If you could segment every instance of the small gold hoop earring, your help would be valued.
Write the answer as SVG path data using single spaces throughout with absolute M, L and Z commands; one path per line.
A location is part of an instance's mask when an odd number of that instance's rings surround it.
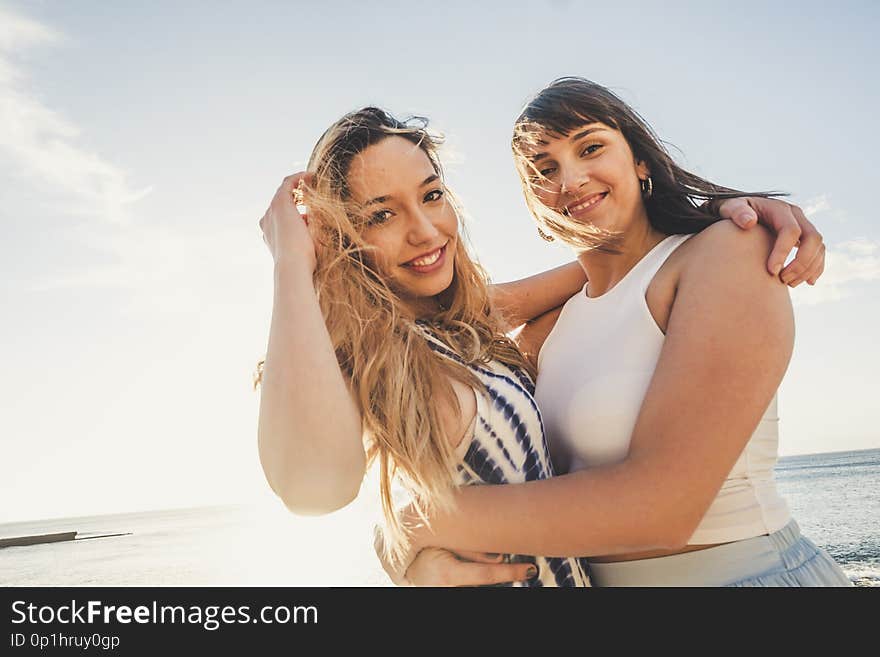
M 548 242 L 552 242 L 556 240 L 553 236 L 546 233 L 539 227 L 537 229 L 538 233 L 542 239 Z
M 649 175 L 645 180 L 642 180 L 640 184 L 643 197 L 647 199 L 651 197 L 653 192 L 653 184 L 652 179 Z

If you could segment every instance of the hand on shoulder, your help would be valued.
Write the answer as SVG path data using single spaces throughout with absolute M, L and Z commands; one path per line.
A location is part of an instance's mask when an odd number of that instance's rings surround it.
M 794 323 L 788 287 L 766 269 L 765 260 L 774 243 L 774 236 L 760 225 L 749 231 L 740 230 L 729 222 L 723 221 L 715 223 L 694 236 L 684 245 L 677 291 L 672 314 L 678 321 L 669 321 L 687 332 L 702 326 L 723 343 L 733 340 L 741 344 L 745 341 L 745 333 L 759 332 L 763 348 L 790 354 L 794 336 Z M 788 355 L 782 359 L 787 365 Z
M 743 272 L 758 278 L 779 281 L 764 268 L 764 263 L 774 244 L 774 237 L 768 229 L 759 225 L 748 231 L 744 231 L 727 221 L 718 221 L 692 237 L 686 245 L 687 261 L 693 266 L 702 267 L 723 265 L 731 276 L 736 272 Z

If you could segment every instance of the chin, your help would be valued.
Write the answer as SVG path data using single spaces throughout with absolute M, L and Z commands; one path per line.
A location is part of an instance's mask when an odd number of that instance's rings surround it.
M 588 222 L 586 221 L 582 222 L 582 225 L 591 227 L 600 231 L 603 231 L 607 233 L 623 233 L 628 226 L 622 224 L 613 218 L 609 217 L 607 218 L 597 218 Z
M 454 276 L 454 272 L 451 271 L 448 276 L 443 276 L 442 279 L 431 285 L 425 292 L 425 296 L 436 296 L 446 291 L 452 284 Z
M 451 268 L 447 275 L 446 271 L 442 275 L 438 275 L 435 280 L 429 281 L 421 281 L 414 285 L 405 287 L 405 294 L 412 299 L 423 299 L 436 297 L 448 289 L 452 284 L 454 276 L 454 272 Z

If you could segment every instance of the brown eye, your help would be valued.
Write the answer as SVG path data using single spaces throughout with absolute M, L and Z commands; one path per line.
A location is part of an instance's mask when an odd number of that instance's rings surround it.
M 393 217 L 393 213 L 389 210 L 382 210 L 372 214 L 370 217 L 370 225 L 379 225 L 385 223 Z
M 443 197 L 444 194 L 442 190 L 438 189 L 428 192 L 422 201 L 427 202 L 436 201 Z

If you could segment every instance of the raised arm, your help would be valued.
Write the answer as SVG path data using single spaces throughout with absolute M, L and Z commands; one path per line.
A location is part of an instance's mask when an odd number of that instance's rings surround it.
M 264 472 L 271 487 L 291 511 L 302 514 L 326 514 L 346 505 L 357 496 L 365 471 L 365 455 L 361 435 L 361 417 L 337 361 L 312 282 L 316 263 L 315 248 L 304 219 L 297 211 L 292 192 L 304 175 L 299 174 L 283 181 L 260 224 L 275 264 L 274 301 L 267 352 L 262 374 L 258 432 L 259 455 Z
M 787 366 L 793 345 L 793 318 L 786 287 L 765 272 L 763 263 L 772 240 L 763 229 L 741 233 L 723 221 L 691 239 L 702 241 L 682 270 L 662 352 L 634 429 L 628 457 L 620 463 L 525 484 L 465 487 L 459 491 L 457 511 L 432 517 L 433 530 L 417 529 L 414 536 L 416 546 L 435 546 L 449 549 L 548 555 L 606 555 L 654 549 L 679 549 L 686 544 L 769 405 Z
M 502 314 L 511 330 L 519 327 L 531 320 L 562 304 L 581 289 L 586 282 L 585 272 L 577 261 L 516 281 L 491 285 L 490 294 L 493 306 Z

